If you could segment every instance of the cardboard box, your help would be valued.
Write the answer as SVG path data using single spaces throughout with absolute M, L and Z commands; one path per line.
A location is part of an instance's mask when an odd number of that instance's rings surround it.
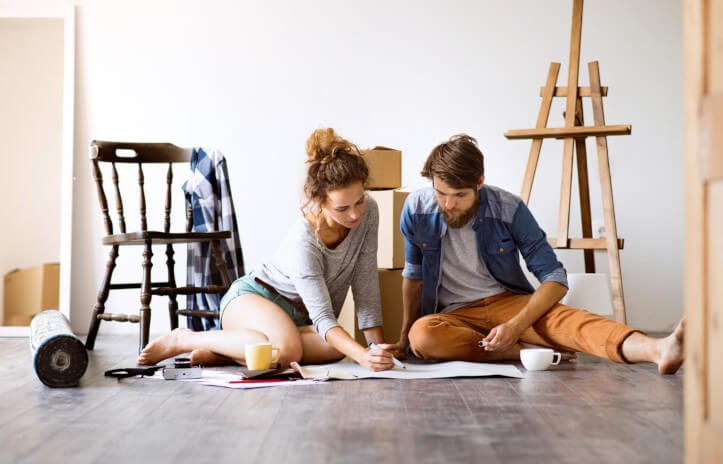
M 367 346 L 363 333 L 359 330 L 358 325 L 355 307 L 352 294 L 350 289 L 347 295 L 337 320 L 344 330 L 354 339 L 363 346 Z
M 409 193 L 395 190 L 381 190 L 379 191 L 370 191 L 369 194 L 377 202 L 379 209 L 379 223 L 377 264 L 378 268 L 387 269 L 399 269 L 404 267 L 404 239 L 400 229 L 400 219 L 404 202 Z
M 378 270 L 383 318 L 383 328 L 385 343 L 396 343 L 399 339 L 402 322 L 402 269 L 389 270 L 381 269 Z M 359 330 L 355 305 L 350 291 L 347 296 L 338 319 L 341 326 L 360 344 L 367 346 L 366 340 L 361 330 Z
M 4 277 L 3 325 L 16 326 L 27 326 L 35 314 L 47 309 L 57 309 L 59 301 L 59 263 L 48 263 L 24 269 L 17 269 L 9 272 Z
M 369 189 L 396 189 L 401 188 L 401 151 L 384 147 L 378 146 L 371 149 L 361 150 L 363 156 L 369 168 Z

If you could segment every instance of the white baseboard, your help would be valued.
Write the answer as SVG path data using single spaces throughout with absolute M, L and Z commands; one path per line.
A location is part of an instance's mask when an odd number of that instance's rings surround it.
M 30 331 L 30 326 L 0 326 L 0 337 L 29 337 Z

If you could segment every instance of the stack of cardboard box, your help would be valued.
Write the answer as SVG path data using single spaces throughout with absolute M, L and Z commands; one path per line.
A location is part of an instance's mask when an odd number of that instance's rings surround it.
M 403 205 L 408 193 L 399 191 L 401 187 L 401 151 L 383 147 L 376 147 L 362 152 L 370 170 L 369 194 L 376 202 L 379 208 L 378 271 L 384 324 L 383 328 L 385 341 L 390 344 L 398 341 L 401 327 L 402 309 L 402 269 L 404 265 L 404 241 L 400 229 L 400 218 Z M 365 338 L 359 329 L 353 297 L 350 290 L 339 317 L 339 324 L 360 343 L 366 346 Z

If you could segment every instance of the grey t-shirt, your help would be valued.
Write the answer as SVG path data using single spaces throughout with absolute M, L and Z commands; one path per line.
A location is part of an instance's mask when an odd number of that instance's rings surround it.
M 502 293 L 506 290 L 491 276 L 481 260 L 471 220 L 467 225 L 460 228 L 447 227 L 447 232 L 443 239 L 443 252 L 441 281 L 438 293 L 438 312 L 449 312 L 481 299 Z
M 377 245 L 379 218 L 378 206 L 373 198 L 365 194 L 366 206 L 360 225 L 350 230 L 346 238 L 334 249 L 327 248 L 321 241 L 317 242 L 313 226 L 303 217 L 294 224 L 272 259 L 260 266 L 255 272 L 257 277 L 274 287 L 280 294 L 294 301 L 303 301 L 316 330 L 324 340 L 328 330 L 339 325 L 337 320 L 350 286 L 351 286 L 357 313 L 359 328 L 364 329 L 382 325 L 382 317 L 377 266 Z

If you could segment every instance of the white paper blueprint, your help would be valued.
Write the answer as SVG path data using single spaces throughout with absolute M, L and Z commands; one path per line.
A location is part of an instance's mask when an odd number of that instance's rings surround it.
M 376 378 L 409 379 L 419 379 L 463 377 L 501 376 L 517 378 L 524 378 L 525 376 L 515 365 L 507 364 L 480 363 L 457 361 L 434 363 L 405 363 L 406 369 L 396 368 L 378 372 L 373 372 L 357 363 L 341 362 L 322 365 L 300 366 L 301 375 L 305 378 L 324 379 L 353 379 Z

